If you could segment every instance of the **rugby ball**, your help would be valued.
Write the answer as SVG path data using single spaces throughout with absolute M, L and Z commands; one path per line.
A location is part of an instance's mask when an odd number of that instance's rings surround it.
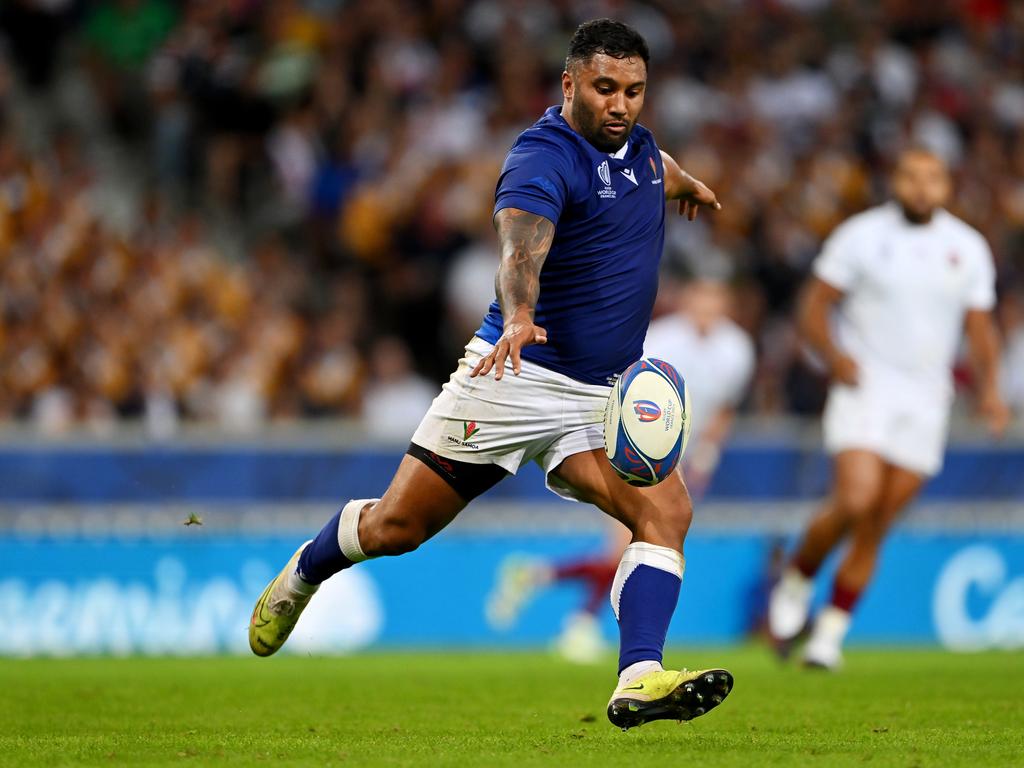
M 690 432 L 689 399 L 684 379 L 672 365 L 656 358 L 642 358 L 627 368 L 613 386 L 605 411 L 604 433 L 606 454 L 616 473 L 631 485 L 645 487 L 656 485 L 673 472 L 686 447 Z

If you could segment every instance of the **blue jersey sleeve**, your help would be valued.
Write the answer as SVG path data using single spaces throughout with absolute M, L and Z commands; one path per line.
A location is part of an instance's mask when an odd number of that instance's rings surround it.
M 528 138 L 524 136 L 510 151 L 505 161 L 496 189 L 494 213 L 506 208 L 515 208 L 539 215 L 557 224 L 563 210 L 570 200 L 573 180 L 573 165 L 565 147 L 559 143 L 543 137 Z

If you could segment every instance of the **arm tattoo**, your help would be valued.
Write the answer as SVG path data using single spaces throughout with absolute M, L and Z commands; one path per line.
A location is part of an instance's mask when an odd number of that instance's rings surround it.
M 539 293 L 539 275 L 553 239 L 555 226 L 549 219 L 514 208 L 506 208 L 497 213 L 494 220 L 500 243 L 501 260 L 495 280 L 495 288 L 503 317 L 506 322 L 519 310 L 526 308 L 532 320 Z

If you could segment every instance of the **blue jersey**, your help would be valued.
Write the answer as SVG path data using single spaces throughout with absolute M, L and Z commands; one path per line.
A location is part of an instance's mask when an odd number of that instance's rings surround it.
M 599 151 L 577 133 L 562 119 L 560 107 L 550 107 L 539 121 L 519 136 L 506 158 L 497 186 L 495 211 L 512 207 L 545 217 L 555 223 L 554 239 L 540 275 L 540 288 L 534 322 L 547 331 L 548 344 L 526 346 L 521 357 L 587 384 L 608 384 L 630 364 L 640 358 L 657 291 L 658 269 L 664 241 L 665 207 L 662 159 L 651 132 L 639 125 L 634 126 L 625 149 L 614 156 Z M 494 301 L 476 335 L 495 344 L 504 330 L 500 306 Z

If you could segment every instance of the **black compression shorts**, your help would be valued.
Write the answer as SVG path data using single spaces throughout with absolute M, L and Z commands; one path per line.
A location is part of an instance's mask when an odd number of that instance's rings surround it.
M 471 501 L 488 490 L 510 474 L 503 468 L 495 464 L 479 464 L 460 461 L 441 456 L 414 443 L 410 443 L 407 454 L 419 460 L 442 478 L 467 502 Z

